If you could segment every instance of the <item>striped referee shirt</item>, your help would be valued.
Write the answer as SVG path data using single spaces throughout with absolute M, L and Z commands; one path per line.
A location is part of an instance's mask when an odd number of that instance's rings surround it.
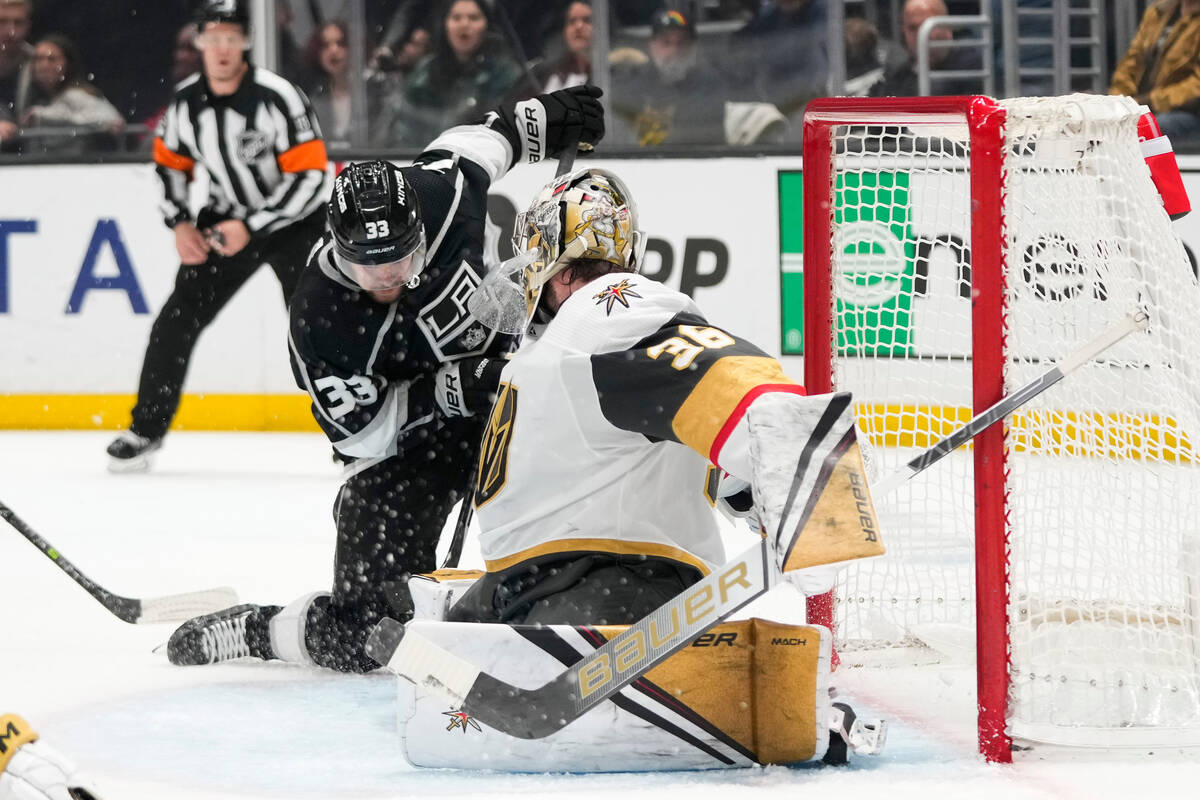
M 188 207 L 188 186 L 198 165 L 209 175 L 209 194 L 205 207 L 219 216 L 243 220 L 252 236 L 266 235 L 301 219 L 322 207 L 330 192 L 326 152 L 315 115 L 304 93 L 283 77 L 260 67 L 250 67 L 235 93 L 225 96 L 214 96 L 201 72 L 179 83 L 155 134 L 154 159 L 163 188 L 162 214 L 168 227 L 193 219 Z

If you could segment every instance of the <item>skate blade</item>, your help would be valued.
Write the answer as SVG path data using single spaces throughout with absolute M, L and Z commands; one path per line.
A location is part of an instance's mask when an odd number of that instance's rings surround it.
M 152 464 L 152 457 L 144 454 L 130 459 L 118 459 L 109 457 L 107 468 L 110 473 L 119 474 L 147 472 Z

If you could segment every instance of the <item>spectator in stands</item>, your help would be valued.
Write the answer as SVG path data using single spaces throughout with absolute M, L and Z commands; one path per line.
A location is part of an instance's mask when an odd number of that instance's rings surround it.
M 202 60 L 200 52 L 196 45 L 196 38 L 199 29 L 194 22 L 188 22 L 177 31 L 174 41 L 170 74 L 170 82 L 173 87 L 201 69 Z M 165 103 L 144 121 L 143 126 L 152 134 L 167 109 L 167 104 Z
M 526 95 L 531 96 L 540 92 L 550 92 L 567 87 L 591 83 L 591 57 L 593 22 L 590 0 L 572 0 L 566 8 L 562 28 L 562 40 L 563 52 L 558 57 L 541 62 L 532 70 L 538 86 L 537 90 L 530 88 Z
M 340 21 L 330 21 L 323 24 L 314 31 L 305 49 L 305 60 L 316 79 L 308 88 L 310 101 L 321 125 L 327 144 L 333 146 L 349 146 L 351 131 L 364 123 L 352 117 L 352 90 L 349 60 L 349 34 L 346 24 Z M 368 84 L 368 118 L 372 117 L 371 100 L 376 94 L 373 84 Z
M 512 57 L 509 45 L 492 26 L 490 6 L 483 0 L 450 0 L 443 7 L 433 52 L 417 64 L 407 82 L 400 102 L 391 104 L 385 129 L 386 144 L 417 144 L 431 140 L 441 131 L 474 118 L 483 110 L 499 103 L 526 76 L 523 67 Z
M 1152 109 L 1163 133 L 1176 142 L 1200 140 L 1200 0 L 1160 0 L 1147 8 L 1132 42 L 1114 72 L 1108 93 L 1129 95 Z
M 379 39 L 379 45 L 370 56 L 369 65 L 372 69 L 387 71 L 399 68 L 407 73 L 427 54 L 432 44 L 428 34 L 437 4 L 436 0 L 410 0 L 399 4 L 391 19 L 383 29 Z M 417 43 L 425 39 L 423 49 L 415 59 L 405 56 L 404 51 L 413 41 L 417 31 L 423 31 L 424 37 L 418 37 Z M 410 61 L 406 66 L 401 65 L 404 60 Z
M 0 145 L 14 141 L 18 133 L 18 110 L 24 108 L 31 83 L 34 48 L 26 40 L 32 24 L 32 9 L 31 0 L 0 0 Z
M 92 129 L 98 132 L 115 133 L 124 127 L 124 119 L 114 106 L 86 79 L 77 47 L 66 36 L 51 34 L 42 38 L 35 47 L 32 85 L 29 94 L 29 105 L 21 111 L 20 122 L 23 128 L 70 127 Z M 38 137 L 30 143 L 32 148 L 61 152 L 68 149 L 83 149 L 97 140 L 87 137 L 80 137 L 73 131 L 71 135 Z
M 172 55 L 171 79 L 176 84 L 193 74 L 199 72 L 202 66 L 202 57 L 200 51 L 196 45 L 196 38 L 198 34 L 198 26 L 193 22 L 189 22 L 180 28 L 176 35 Z
M 648 60 L 621 59 L 612 64 L 613 89 L 610 109 L 616 138 L 635 142 L 641 146 L 745 144 L 779 140 L 786 122 L 778 109 L 766 102 L 731 102 L 736 93 L 722 71 L 700 52 L 694 25 L 681 11 L 669 10 L 658 13 L 652 20 Z
M 863 18 L 854 17 L 845 20 L 845 42 L 846 80 L 844 91 L 845 96 L 866 96 L 873 85 L 883 78 L 883 70 L 877 28 L 869 21 Z
M 276 41 L 281 74 L 297 85 L 305 86 L 320 78 L 320 74 L 312 70 L 313 64 L 307 61 L 307 45 L 325 24 L 341 19 L 348 28 L 353 29 L 346 21 L 350 15 L 351 0 L 275 0 L 276 28 Z M 354 4 L 361 5 L 364 38 L 373 43 L 384 41 L 389 21 L 397 13 L 397 9 L 429 6 L 434 0 L 354 0 Z
M 883 79 L 870 89 L 870 96 L 914 96 L 919 94 L 918 61 L 918 33 L 923 23 L 931 17 L 949 15 L 944 0 L 906 0 L 902 14 L 904 48 L 893 47 L 885 60 Z M 957 47 L 951 48 L 931 46 L 929 52 L 929 69 L 937 71 L 977 71 L 982 69 L 982 58 L 979 49 L 974 47 Z M 931 84 L 931 94 L 942 95 L 975 94 L 982 90 L 982 79 L 978 77 L 960 77 L 933 80 Z M 931 43 L 952 41 L 954 32 L 947 25 L 932 29 L 930 36 Z
M 773 103 L 786 115 L 799 113 L 810 99 L 827 94 L 828 70 L 827 38 L 828 34 L 828 0 L 772 0 L 761 5 L 752 19 L 734 35 L 732 42 L 735 71 L 740 80 L 750 81 L 759 99 Z
M 371 69 L 397 74 L 404 81 L 419 62 L 429 54 L 432 48 L 432 38 L 427 27 L 423 25 L 416 25 L 405 33 L 395 46 L 376 48 L 370 64 Z
M 725 104 L 732 91 L 722 72 L 698 52 L 695 27 L 690 20 L 678 10 L 662 11 L 652 19 L 648 61 L 641 63 L 623 60 L 612 67 L 613 88 L 610 108 L 617 137 L 645 146 L 676 145 L 714 145 L 726 143 Z

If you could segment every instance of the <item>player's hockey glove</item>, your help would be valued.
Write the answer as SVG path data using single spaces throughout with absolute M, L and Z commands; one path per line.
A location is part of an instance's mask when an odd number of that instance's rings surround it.
M 475 357 L 451 362 L 439 369 L 435 375 L 435 399 L 443 415 L 447 417 L 463 417 L 489 413 L 494 400 L 504 362 L 501 358 Z
M 596 86 L 585 85 L 571 87 L 545 94 L 517 103 L 515 107 L 515 121 L 522 144 L 521 160 L 529 164 L 548 158 L 558 158 L 563 151 L 577 142 L 588 147 L 593 146 L 601 140 L 605 132 L 604 111 L 599 99 L 604 92 Z
M 21 717 L 11 714 L 0 714 L 0 798 L 7 800 L 98 800 L 98 795 L 79 778 L 73 764 L 61 754 L 39 741 L 37 735 Z

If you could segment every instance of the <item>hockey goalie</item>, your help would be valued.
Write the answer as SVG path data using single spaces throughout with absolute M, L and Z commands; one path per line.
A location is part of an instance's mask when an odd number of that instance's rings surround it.
M 497 330 L 525 334 L 521 347 L 506 363 L 483 443 L 474 497 L 485 573 L 440 572 L 410 579 L 398 616 L 377 628 L 367 652 L 416 684 L 406 684 L 399 720 L 406 756 L 414 765 L 522 770 L 639 770 L 721 768 L 761 763 L 844 762 L 848 747 L 864 755 L 882 748 L 885 727 L 855 719 L 848 706 L 830 700 L 831 633 L 822 627 L 752 619 L 713 625 L 781 579 L 811 594 L 828 590 L 839 563 L 883 553 L 847 394 L 808 397 L 773 357 L 708 320 L 689 297 L 638 274 L 643 247 L 634 202 L 625 184 L 609 171 L 590 167 L 556 178 L 518 218 L 514 238 L 519 256 L 491 272 L 471 300 L 472 313 Z M 721 503 L 755 522 L 746 554 L 727 562 L 713 507 Z M 467 406 L 453 395 L 471 390 L 471 375 L 449 375 L 439 388 L 447 408 Z

